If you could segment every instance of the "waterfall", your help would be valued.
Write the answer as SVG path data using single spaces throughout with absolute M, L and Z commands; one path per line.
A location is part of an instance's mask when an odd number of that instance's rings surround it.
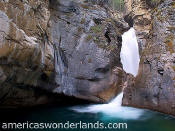
M 143 110 L 129 107 L 123 107 L 122 104 L 123 92 L 121 93 L 109 103 L 107 104 L 102 104 L 92 105 L 85 107 L 74 107 L 70 109 L 81 113 L 87 112 L 88 113 L 99 113 L 99 112 L 112 117 L 115 117 L 123 119 L 137 119 L 142 115 L 144 111 Z M 138 45 L 134 28 L 131 28 L 129 31 L 125 32 L 122 36 L 122 46 L 120 54 L 122 65 L 123 63 L 123 68 L 126 72 L 131 74 L 135 76 L 137 75 L 139 66 L 139 62 L 140 62 Z
M 72 110 L 76 112 L 83 113 L 101 113 L 108 117 L 111 117 L 123 119 L 136 119 L 140 118 L 140 117 L 143 113 L 144 111 L 143 110 L 130 107 L 125 107 L 121 106 L 122 103 L 123 93 L 120 94 L 114 99 L 109 103 L 107 104 L 96 104 L 85 107 L 77 106 L 70 108 Z
M 136 36 L 134 28 L 130 28 L 130 30 L 126 32 L 122 35 L 122 46 L 120 54 L 121 62 L 123 66 L 124 71 L 133 75 L 136 77 L 136 76 L 138 72 L 140 59 L 139 56 L 139 50 Z

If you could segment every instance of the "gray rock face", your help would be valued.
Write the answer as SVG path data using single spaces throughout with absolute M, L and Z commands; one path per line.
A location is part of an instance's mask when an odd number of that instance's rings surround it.
M 121 45 L 121 35 L 128 27 L 121 17 L 114 17 L 113 13 L 108 7 L 106 1 L 99 1 L 94 3 L 94 1 L 70 0 L 47 0 L 43 1 L 39 0 L 33 1 L 23 0 L 25 1 L 18 0 L 14 1 L 10 0 L 0 2 L 0 67 L 0 106 L 29 106 L 47 103 L 49 98 L 46 95 L 44 100 L 42 99 L 45 94 L 39 93 L 35 89 L 42 89 L 55 94 L 63 94 L 66 96 L 71 96 L 96 102 L 106 102 L 113 98 L 121 89 L 121 87 L 125 79 L 125 74 L 122 70 L 119 56 Z M 42 100 L 40 102 L 40 96 Z
M 175 96 L 175 71 L 174 64 L 175 58 L 174 47 L 175 37 L 174 39 L 175 34 L 174 29 L 175 22 L 175 18 L 174 14 L 175 14 L 174 2 L 171 0 L 167 0 L 160 4 L 154 11 L 152 17 L 153 18 L 152 22 L 152 31 L 151 29 L 148 36 L 148 34 L 143 37 L 145 42 L 145 46 L 142 45 L 140 69 L 139 73 L 135 80 L 133 78 L 126 89 L 125 87 L 123 102 L 124 105 L 151 109 L 170 114 L 175 115 L 175 100 L 174 102 Z M 138 34 L 142 33 L 138 29 Z
M 119 28 L 109 21 L 113 21 L 111 18 L 110 14 L 106 12 L 106 9 L 97 5 L 93 6 L 91 4 L 82 4 L 82 2 L 76 3 L 72 1 L 66 1 L 61 0 L 57 6 L 55 2 L 56 10 L 51 10 L 51 14 L 50 25 L 51 23 L 50 32 L 51 40 L 54 45 L 56 49 L 55 56 L 56 82 L 58 86 L 54 91 L 55 92 L 77 97 L 87 99 L 94 101 L 102 102 L 110 100 L 110 98 L 114 97 L 116 93 L 111 92 L 111 96 L 107 96 L 104 98 L 99 96 L 104 90 L 108 90 L 113 87 L 110 85 L 119 82 L 113 78 L 112 71 L 115 66 L 121 67 L 120 59 L 119 55 L 121 46 L 121 42 L 120 39 L 121 35 L 116 32 L 125 29 L 124 26 Z

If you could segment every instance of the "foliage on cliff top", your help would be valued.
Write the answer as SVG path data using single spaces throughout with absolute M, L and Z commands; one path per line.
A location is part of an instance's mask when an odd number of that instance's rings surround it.
M 110 3 L 113 8 L 114 9 L 119 11 L 123 11 L 124 9 L 124 0 L 111 0 Z

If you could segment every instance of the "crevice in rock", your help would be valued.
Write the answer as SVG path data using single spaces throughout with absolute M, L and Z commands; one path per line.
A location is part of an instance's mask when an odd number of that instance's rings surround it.
M 77 80 L 85 80 L 93 82 L 97 82 L 101 80 L 101 79 L 96 77 L 92 78 L 86 78 L 82 76 L 76 77 Z
M 95 18 L 92 20 L 96 23 L 95 24 L 99 25 L 102 24 L 102 19 L 96 18 Z
M 112 42 L 111 41 L 111 40 L 109 36 L 109 31 L 107 31 L 105 32 L 105 36 L 106 38 L 108 43 Z
M 162 77 L 164 73 L 164 70 L 162 69 L 158 69 L 158 72 Z
M 131 13 L 125 16 L 124 17 L 125 22 L 127 22 L 130 27 L 133 27 L 134 23 L 134 21 L 132 17 Z
M 45 73 L 42 73 L 40 77 L 42 81 L 48 82 L 49 78 L 48 77 Z
M 93 82 L 97 82 L 101 80 L 100 78 L 94 77 L 96 78 L 86 79 L 89 81 Z
M 105 66 L 107 67 L 102 68 L 98 68 L 94 71 L 101 73 L 107 73 L 110 69 L 109 65 Z
M 117 40 L 120 45 L 121 47 L 122 45 L 122 37 L 121 36 L 117 36 Z

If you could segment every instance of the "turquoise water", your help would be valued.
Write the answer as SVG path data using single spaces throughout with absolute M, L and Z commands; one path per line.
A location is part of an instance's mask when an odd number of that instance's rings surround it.
M 53 123 L 68 122 L 66 121 L 73 122 L 81 122 L 79 121 L 85 122 L 89 122 L 94 123 L 98 121 L 106 124 L 111 123 L 122 122 L 127 123 L 127 129 L 105 129 L 107 130 L 114 131 L 118 130 L 137 131 L 175 131 L 175 118 L 172 117 L 167 115 L 145 110 L 141 117 L 137 119 L 127 119 L 117 118 L 117 117 L 101 113 L 79 113 L 72 110 L 71 111 L 71 107 L 48 107 L 43 108 L 39 107 L 41 108 L 30 109 L 24 110 L 25 109 L 17 110 L 0 110 L 0 120 L 1 124 L 5 122 L 30 122 L 49 123 Z M 101 129 L 90 129 L 93 130 L 103 130 Z M 83 130 L 81 129 L 73 129 L 76 130 Z M 47 130 L 49 129 L 44 129 Z M 67 130 L 69 129 L 64 129 Z

